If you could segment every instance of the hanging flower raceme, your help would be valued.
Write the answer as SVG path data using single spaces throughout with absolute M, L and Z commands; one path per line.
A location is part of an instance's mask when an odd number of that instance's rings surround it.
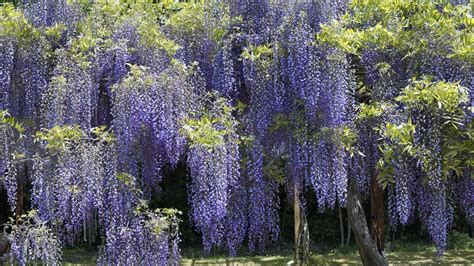
M 198 107 L 197 97 L 200 93 L 200 88 L 196 87 L 194 67 L 187 68 L 178 62 L 176 62 L 160 73 L 156 73 L 146 67 L 132 66 L 130 74 L 114 87 L 112 112 L 113 118 L 113 126 L 117 137 L 119 152 L 119 168 L 123 171 L 141 178 L 145 192 L 150 191 L 160 179 L 161 169 L 165 163 L 175 166 L 183 154 L 185 145 L 185 137 L 178 133 L 181 121 Z
M 235 132 L 235 121 L 231 113 L 231 109 L 223 98 L 206 97 L 209 102 L 201 115 L 195 118 L 190 118 L 186 120 L 182 131 L 188 139 L 190 145 L 187 156 L 191 179 L 189 199 L 192 208 L 190 216 L 195 227 L 202 235 L 204 250 L 208 253 L 213 246 L 221 246 L 227 238 L 230 251 L 235 254 L 235 250 L 239 247 L 243 238 L 242 231 L 236 228 L 226 232 L 225 226 L 233 223 L 225 224 L 230 207 L 239 208 L 232 200 L 236 200 L 240 180 L 238 142 L 237 136 Z M 240 228 L 243 224 L 237 224 Z
M 44 26 L 52 26 L 61 23 L 69 26 L 80 19 L 81 14 L 79 5 L 70 4 L 65 1 L 58 0 L 52 1 L 42 0 L 37 1 L 24 1 L 22 8 L 26 18 L 34 25 L 37 27 Z
M 7 200 L 11 209 L 15 214 L 16 210 L 17 192 L 17 187 L 19 182 L 18 169 L 19 168 L 18 161 L 23 159 L 24 155 L 21 152 L 21 141 L 23 138 L 24 129 L 23 125 L 18 122 L 5 110 L 0 110 L 0 186 L 6 188 L 7 194 Z
M 271 69 L 272 64 L 279 63 L 272 60 L 274 52 L 277 52 L 265 43 L 260 45 L 249 45 L 242 54 L 244 61 L 244 67 L 243 71 L 245 87 L 247 88 L 249 96 L 248 105 L 248 114 L 245 115 L 248 121 L 246 130 L 261 140 L 266 135 L 269 127 L 272 122 L 273 116 L 280 106 L 274 103 L 282 102 L 276 97 L 281 96 L 277 93 L 273 93 L 274 85 Z
M 264 174 L 264 149 L 270 154 L 272 150 L 273 142 L 279 138 L 270 137 L 272 120 L 283 107 L 284 103 L 283 94 L 284 90 L 278 73 L 279 67 L 278 47 L 272 47 L 268 44 L 262 44 L 260 39 L 254 40 L 249 36 L 250 45 L 244 49 L 242 54 L 243 60 L 243 72 L 244 84 L 248 94 L 247 106 L 242 110 L 244 113 L 245 131 L 253 140 L 246 149 L 247 161 L 245 176 L 245 186 L 247 190 L 248 206 L 247 214 L 248 228 L 247 236 L 249 249 L 253 252 L 262 252 L 266 246 L 279 238 L 279 218 L 278 214 L 279 204 L 279 183 Z
M 436 246 L 438 255 L 442 255 L 447 246 L 447 239 L 448 231 L 450 228 L 450 222 L 452 219 L 453 211 L 447 200 L 447 196 L 446 185 L 444 181 L 441 181 L 436 189 L 434 189 L 428 186 L 418 183 L 418 190 L 416 191 L 417 199 L 417 203 L 419 215 L 425 226 L 432 240 Z
M 246 31 L 251 34 L 262 34 L 267 30 L 268 22 L 267 20 L 271 7 L 270 1 L 266 0 L 244 1 L 238 0 L 240 1 L 232 1 L 230 6 L 232 15 L 235 16 L 241 16 L 244 22 L 244 26 Z
M 173 209 L 149 210 L 145 202 L 140 202 L 135 208 L 132 218 L 124 224 L 117 224 L 112 227 L 106 232 L 107 236 L 106 242 L 100 251 L 98 261 L 98 265 L 108 265 L 112 264 L 119 265 L 136 265 L 140 264 L 155 265 L 179 265 L 179 230 L 178 226 L 179 220 L 177 216 L 179 212 Z
M 291 123 L 294 130 L 290 146 L 290 168 L 297 172 L 294 176 L 302 179 L 297 183 L 311 185 L 315 191 L 318 202 L 318 207 L 322 211 L 328 207 L 335 208 L 337 200 L 343 207 L 345 205 L 347 188 L 347 168 L 349 160 L 348 154 L 339 137 L 351 120 L 349 111 L 353 109 L 354 102 L 351 95 L 354 87 L 353 78 L 345 55 L 342 51 L 318 44 L 314 40 L 314 30 L 305 10 L 315 12 L 311 8 L 302 5 L 293 7 L 298 12 L 289 18 L 286 22 L 284 34 L 288 40 L 285 48 L 288 54 L 286 75 L 291 91 L 290 95 L 294 97 L 290 116 L 298 116 Z
M 248 246 L 251 251 L 263 251 L 268 244 L 279 239 L 279 215 L 278 217 L 279 201 L 278 194 L 279 190 L 277 180 L 268 179 L 264 174 L 263 147 L 257 140 L 249 151 L 246 176 L 246 182 L 249 204 L 247 217 L 248 221 Z
M 347 150 L 350 144 L 345 142 L 348 136 L 343 134 L 351 134 L 347 128 L 339 128 L 335 129 L 323 128 L 317 133 L 307 130 L 294 135 L 290 147 L 290 168 L 294 171 L 293 175 L 299 177 L 295 181 L 302 187 L 309 185 L 315 190 L 319 210 L 322 212 L 328 208 L 333 209 L 336 205 L 336 201 L 341 206 L 345 206 L 347 196 L 349 152 Z
M 323 75 L 320 54 L 313 43 L 312 37 L 314 33 L 308 23 L 306 13 L 302 12 L 293 24 L 288 26 L 290 32 L 288 38 L 288 78 L 290 82 L 291 88 L 296 96 L 304 102 L 305 112 L 309 119 L 315 120 L 318 109 L 319 99 L 321 92 L 327 89 L 325 81 L 328 77 Z
M 117 171 L 117 153 L 108 148 L 105 152 L 105 160 L 111 161 L 104 168 L 103 190 L 102 194 L 104 199 L 98 211 L 99 215 L 99 222 L 105 232 L 105 240 L 100 248 L 98 259 L 98 265 L 121 264 L 139 264 L 143 263 L 157 265 L 177 265 L 179 261 L 179 245 L 180 241 L 178 227 L 178 211 L 171 209 L 163 209 L 149 210 L 146 202 L 142 198 L 142 194 L 138 180 L 129 174 Z
M 373 174 L 381 155 L 380 150 L 378 145 L 379 137 L 377 126 L 385 123 L 390 115 L 389 106 L 391 105 L 377 103 L 371 104 L 367 104 L 363 103 L 358 105 L 358 110 L 357 115 L 355 118 L 355 129 L 357 133 L 357 139 L 354 145 L 354 152 L 351 159 L 350 170 L 355 179 L 359 192 L 368 193 L 371 180 Z
M 313 30 L 309 25 L 305 12 L 300 12 L 288 25 L 288 53 L 287 76 L 292 93 L 295 98 L 291 115 L 302 114 L 291 122 L 294 132 L 290 147 L 291 156 L 293 160 L 291 168 L 298 168 L 301 172 L 298 176 L 302 177 L 307 184 L 311 184 L 316 193 L 319 208 L 322 212 L 326 207 L 334 208 L 337 200 L 343 206 L 345 205 L 347 188 L 347 168 L 349 161 L 348 153 L 341 140 L 342 134 L 348 132 L 352 117 L 349 110 L 354 110 L 354 102 L 352 94 L 355 86 L 352 73 L 343 51 L 316 44 L 312 40 Z
M 105 238 L 98 261 L 99 264 L 122 263 L 142 263 L 176 265 L 179 260 L 179 236 L 177 226 L 178 220 L 176 211 L 170 210 L 145 211 L 146 205 L 142 199 L 142 193 L 136 178 L 126 173 L 118 172 L 117 150 L 114 137 L 102 127 L 92 129 L 90 133 L 86 133 L 77 126 L 56 126 L 49 130 L 44 130 L 37 133 L 36 140 L 43 149 L 34 158 L 34 167 L 32 195 L 33 206 L 38 209 L 38 217 L 52 228 L 63 244 L 72 244 L 82 240 L 94 242 L 104 232 Z
M 97 103 L 96 92 L 96 87 L 93 82 L 89 69 L 90 63 L 84 60 L 68 51 L 60 50 L 58 56 L 58 62 L 56 66 L 49 86 L 42 98 L 42 126 L 46 128 L 51 128 L 55 125 L 70 125 L 77 124 L 87 130 L 91 128 L 92 119 L 94 114 L 94 108 Z
M 12 96 L 12 74 L 14 63 L 14 47 L 11 39 L 7 37 L 0 37 L 0 109 L 7 109 L 10 104 L 10 100 Z
M 36 134 L 36 140 L 42 148 L 33 158 L 32 193 L 32 204 L 38 211 L 38 216 L 43 220 L 57 225 L 59 237 L 69 243 L 76 242 L 83 233 L 85 241 L 96 234 L 95 230 L 96 210 L 102 210 L 104 205 L 103 186 L 104 186 L 105 166 L 114 161 L 103 161 L 106 157 L 104 153 L 112 143 L 112 137 L 105 132 L 103 128 L 95 128 L 89 136 L 78 127 L 66 126 L 62 127 L 56 126 L 49 130 L 44 130 Z
M 0 7 L 0 15 L 1 19 L 0 28 L 0 56 L 1 60 L 0 75 L 1 80 L 0 89 L 0 108 L 5 109 L 9 109 L 10 113 L 16 117 L 25 117 L 31 119 L 37 118 L 39 105 L 41 99 L 41 95 L 47 87 L 48 76 L 49 68 L 47 54 L 50 50 L 47 42 L 42 30 L 35 28 L 27 22 L 23 14 L 14 9 L 12 5 L 7 4 Z
M 472 197 L 474 194 L 474 181 L 471 177 L 472 170 L 466 170 L 461 180 L 457 185 L 455 192 L 460 205 L 468 219 L 469 223 L 474 223 L 474 201 Z
M 415 190 L 416 180 L 418 174 L 416 164 L 406 158 L 399 158 L 394 160 L 393 164 L 394 166 L 394 178 L 393 191 L 389 191 L 389 193 L 393 193 L 394 200 L 393 201 L 393 206 L 389 207 L 393 217 L 391 220 L 398 220 L 399 224 L 406 225 L 414 215 L 414 210 L 415 206 L 414 197 Z
M 47 226 L 47 222 L 40 219 L 37 215 L 36 211 L 32 210 L 26 214 L 22 215 L 16 223 L 12 222 L 5 225 L 5 231 L 9 232 L 9 239 L 11 242 L 11 252 L 10 263 L 14 264 L 16 262 L 20 265 L 27 265 L 32 262 L 36 262 L 40 261 L 46 265 L 60 265 L 62 254 L 60 241 L 56 237 L 51 229 Z
M 49 68 L 47 60 L 46 53 L 49 49 L 48 44 L 45 43 L 44 39 L 37 37 L 25 42 L 21 42 L 15 57 L 15 69 L 13 69 L 13 84 L 11 97 L 18 102 L 11 102 L 13 107 L 18 109 L 12 109 L 12 113 L 14 111 L 16 116 L 32 118 L 37 118 L 43 93 L 47 90 L 49 77 Z
M 436 245 L 438 254 L 441 254 L 446 247 L 446 236 L 452 220 L 453 211 L 448 199 L 447 179 L 459 174 L 463 175 L 464 169 L 454 167 L 446 168 L 450 160 L 464 161 L 465 149 L 450 144 L 459 140 L 443 137 L 449 131 L 448 137 L 457 135 L 461 140 L 466 128 L 459 130 L 457 125 L 462 125 L 457 117 L 464 115 L 467 96 L 465 88 L 456 83 L 441 82 L 433 82 L 431 78 L 426 77 L 421 80 L 413 80 L 411 84 L 405 88 L 397 99 L 399 105 L 404 106 L 406 112 L 397 116 L 393 123 L 387 122 L 381 131 L 384 141 L 382 152 L 383 156 L 379 164 L 383 170 L 381 176 L 382 184 L 387 185 L 387 176 L 394 173 L 394 184 L 390 184 L 391 190 L 389 194 L 389 207 L 392 222 L 406 224 L 412 215 L 413 210 L 416 206 L 421 219 L 425 224 L 432 239 Z M 403 116 L 407 117 L 404 121 Z
M 237 94 L 237 82 L 235 77 L 234 64 L 235 64 L 233 60 L 230 40 L 226 40 L 216 54 L 213 59 L 213 68 L 212 87 L 222 95 L 227 98 L 232 99 L 236 99 L 238 95 Z
M 37 133 L 36 140 L 42 148 L 33 158 L 32 195 L 32 204 L 38 211 L 38 217 L 54 226 L 55 232 L 64 243 L 72 244 L 81 241 L 94 241 L 99 233 L 97 223 L 107 232 L 117 222 L 126 223 L 133 212 L 134 207 L 138 202 L 138 196 L 129 190 L 121 189 L 121 176 L 117 171 L 117 160 L 115 144 L 112 135 L 105 131 L 104 127 L 94 129 L 88 134 L 76 126 L 57 126 L 49 130 L 44 130 Z M 129 179 L 125 180 L 130 183 Z

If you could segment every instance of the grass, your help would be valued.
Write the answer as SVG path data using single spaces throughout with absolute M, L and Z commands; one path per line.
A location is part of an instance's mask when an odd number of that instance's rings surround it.
M 430 245 L 419 243 L 398 243 L 398 248 L 394 251 L 388 253 L 388 258 L 390 265 L 418 265 L 422 264 L 429 265 L 472 265 L 474 262 L 474 250 L 448 250 L 442 258 L 435 257 L 435 252 Z M 214 253 L 207 257 L 203 257 L 201 252 L 197 250 L 184 250 L 181 265 L 185 266 L 204 265 L 226 265 L 231 266 L 243 265 L 247 266 L 260 265 L 285 265 L 292 260 L 291 254 L 287 251 L 281 251 L 282 255 L 273 254 L 269 254 L 262 256 L 253 256 L 247 255 L 235 257 L 228 257 L 223 253 Z M 348 247 L 341 249 L 337 249 L 321 254 L 311 254 L 311 265 L 362 265 L 355 247 Z M 96 265 L 96 253 L 83 249 L 74 249 L 72 250 L 66 250 L 63 255 L 63 261 L 65 265 Z
M 474 261 L 474 251 L 449 251 L 441 258 L 436 258 L 433 252 L 405 252 L 395 252 L 387 254 L 390 265 L 418 265 L 422 264 L 429 265 L 471 265 Z M 207 265 L 243 265 L 247 266 L 260 265 L 285 265 L 293 258 L 289 255 L 284 256 L 278 255 L 271 256 L 252 256 L 228 258 L 223 257 L 219 258 L 214 257 L 208 258 L 183 258 L 181 262 L 182 266 Z M 334 252 L 326 254 L 311 254 L 310 265 L 362 265 L 359 256 L 356 252 L 346 253 L 339 253 Z
M 465 234 L 459 233 L 453 231 L 449 237 L 450 245 L 444 256 L 440 258 L 435 256 L 436 249 L 434 245 L 420 239 L 403 239 L 386 243 L 386 249 L 387 255 L 390 265 L 474 265 L 474 239 Z M 228 257 L 226 252 L 218 251 L 213 251 L 207 256 L 203 255 L 202 249 L 186 248 L 181 252 L 182 256 L 181 265 L 187 266 L 202 265 L 243 265 L 247 266 L 260 265 L 285 265 L 292 260 L 292 246 L 281 242 L 278 246 L 267 250 L 265 255 L 255 255 L 244 249 L 240 252 L 238 257 Z M 310 265 L 362 265 L 355 245 L 332 249 L 327 245 L 323 246 L 314 246 L 310 261 Z M 64 250 L 63 261 L 65 265 L 96 265 L 96 251 L 82 248 Z
M 63 255 L 63 259 L 64 265 L 96 265 L 97 260 L 96 251 L 93 251 L 81 248 L 76 248 L 74 249 L 68 249 L 64 250 Z

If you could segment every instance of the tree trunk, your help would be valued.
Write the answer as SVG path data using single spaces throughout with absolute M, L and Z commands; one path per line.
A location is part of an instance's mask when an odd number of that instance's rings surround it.
M 348 232 L 347 237 L 346 246 L 349 246 L 352 232 L 351 229 L 350 221 L 348 217 L 347 222 L 347 230 Z
M 340 203 L 338 207 L 338 212 L 340 227 L 341 243 L 341 247 L 345 246 L 344 245 L 344 239 L 345 241 L 344 232 L 344 227 L 342 213 Z
M 307 263 L 309 258 L 309 235 L 308 226 L 305 213 L 301 210 L 300 193 L 299 188 L 297 184 L 295 184 L 294 191 L 294 220 L 295 242 L 295 265 L 303 265 Z
M 371 181 L 371 191 L 370 189 L 371 197 L 371 234 L 376 244 L 379 253 L 383 254 L 384 248 L 384 194 L 383 190 L 378 183 L 377 179 L 378 173 L 375 171 Z
M 364 265 L 388 265 L 386 260 L 378 251 L 377 247 L 375 243 L 371 237 L 361 201 L 358 193 L 354 183 L 350 181 L 348 192 L 347 205 L 348 217 L 354 233 L 355 238 L 359 253 L 362 261 Z

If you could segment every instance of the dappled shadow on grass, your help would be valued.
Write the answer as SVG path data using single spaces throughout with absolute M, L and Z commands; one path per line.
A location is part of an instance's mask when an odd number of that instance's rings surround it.
M 445 252 L 444 256 L 440 257 L 436 257 L 434 252 L 395 252 L 388 255 L 389 262 L 393 265 L 404 265 L 408 264 L 413 265 L 425 264 L 436 265 L 472 265 L 474 262 L 474 250 L 467 250 L 465 251 L 449 251 Z
M 181 265 L 250 265 L 286 265 L 287 262 L 291 260 L 291 249 L 279 248 L 268 249 L 265 254 L 259 255 L 252 254 L 250 251 L 244 248 L 239 251 L 239 256 L 235 257 L 228 257 L 228 253 L 224 251 L 219 251 L 213 250 L 209 255 L 204 255 L 202 249 L 193 249 L 191 248 L 183 250 L 182 255 Z
M 189 266 L 194 265 L 227 265 L 231 266 L 236 265 L 244 265 L 248 266 L 253 265 L 285 265 L 290 259 L 289 257 L 279 256 L 271 256 L 267 257 L 244 257 L 222 258 L 218 259 L 214 258 L 208 259 L 186 259 L 186 258 L 181 261 L 181 265 Z
M 185 250 L 180 264 L 185 266 L 202 265 L 216 265 L 235 266 L 240 265 L 244 266 L 265 265 L 285 265 L 292 260 L 292 253 L 288 250 L 284 250 L 274 251 L 270 254 L 258 256 L 247 254 L 236 257 L 227 257 L 226 253 L 220 252 L 215 252 L 206 257 L 198 250 Z M 474 250 L 466 250 L 460 251 L 448 250 L 442 258 L 437 258 L 434 251 L 429 248 L 421 248 L 412 252 L 406 251 L 398 251 L 388 253 L 389 265 L 473 265 L 474 261 Z M 340 250 L 336 249 L 322 254 L 314 252 L 311 256 L 310 265 L 362 265 L 358 254 L 354 246 Z M 69 249 L 64 251 L 63 258 L 64 265 L 96 265 L 96 252 L 84 249 Z
M 63 253 L 63 265 L 71 266 L 80 265 L 97 265 L 97 252 L 81 248 L 76 248 L 74 249 L 65 249 Z
M 446 252 L 442 258 L 437 258 L 434 252 L 395 252 L 388 254 L 389 264 L 392 265 L 472 265 L 474 262 L 474 251 L 468 250 L 466 251 L 452 251 Z M 257 265 L 284 265 L 292 259 L 291 255 L 283 256 L 253 256 L 229 258 L 218 258 L 214 257 L 210 258 L 183 258 L 182 265 L 190 266 L 195 265 L 227 265 L 231 266 L 238 265 L 250 266 Z M 354 252 L 347 252 L 343 254 L 334 252 L 326 254 L 312 254 L 311 257 L 310 265 L 362 265 L 358 254 Z

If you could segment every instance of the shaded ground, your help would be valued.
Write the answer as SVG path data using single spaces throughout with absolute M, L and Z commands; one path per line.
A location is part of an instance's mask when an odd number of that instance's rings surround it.
M 474 262 L 474 252 L 460 251 L 454 251 L 450 252 L 447 252 L 442 259 L 438 259 L 434 258 L 433 253 L 427 252 L 413 252 L 393 253 L 388 255 L 390 265 L 418 265 L 422 264 L 451 265 L 472 265 Z M 260 265 L 286 265 L 287 262 L 291 260 L 291 257 L 281 256 L 274 256 L 268 257 L 264 256 L 262 257 L 247 257 L 227 258 L 195 259 L 184 258 L 182 261 L 182 265 L 188 266 L 195 265 L 243 265 L 247 266 Z M 312 265 L 361 265 L 361 264 L 358 254 L 338 254 L 312 255 L 311 262 Z
M 440 259 L 434 257 L 434 252 L 430 251 L 416 252 L 397 252 L 389 253 L 388 257 L 390 265 L 418 265 L 422 264 L 429 265 L 474 265 L 474 251 L 453 251 L 446 252 L 444 257 Z M 198 256 L 194 257 L 184 257 L 181 262 L 182 266 L 205 265 L 224 265 L 229 266 L 240 265 L 244 266 L 263 265 L 284 265 L 292 259 L 291 256 L 252 256 L 229 258 L 218 257 L 204 258 Z M 311 265 L 361 265 L 359 257 L 356 252 L 350 252 L 342 254 L 333 252 L 325 254 L 312 254 L 311 261 Z M 64 252 L 64 265 L 96 265 L 96 257 L 95 253 L 89 252 L 82 250 L 68 250 Z

